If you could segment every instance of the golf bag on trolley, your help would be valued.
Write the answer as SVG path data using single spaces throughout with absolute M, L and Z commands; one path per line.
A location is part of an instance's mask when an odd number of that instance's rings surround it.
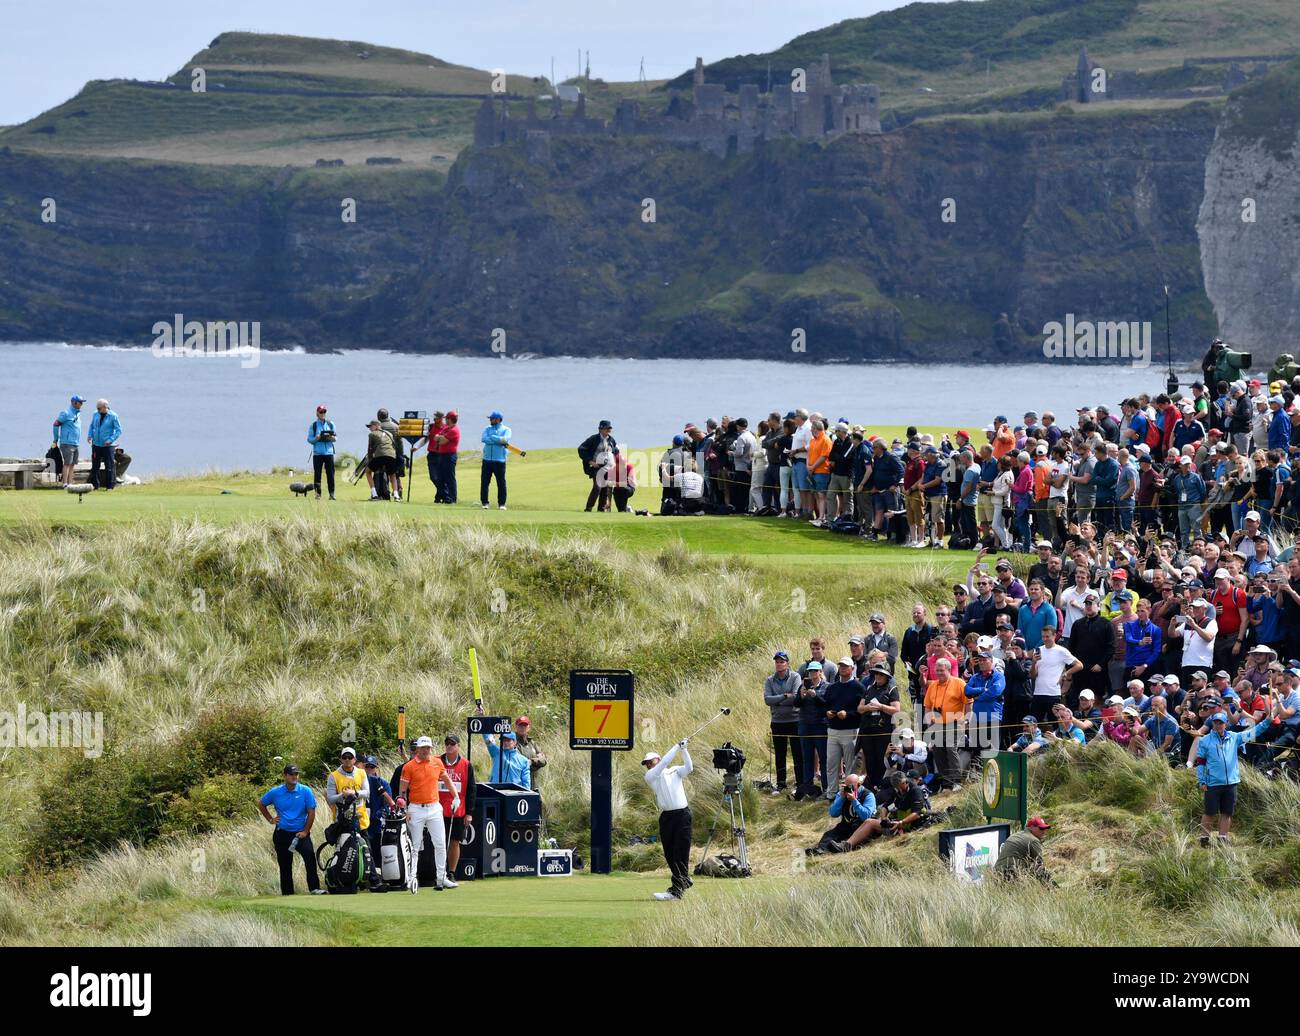
M 366 858 L 367 848 L 359 830 L 356 804 L 355 800 L 340 809 L 336 821 L 326 828 L 324 841 L 317 851 L 317 862 L 324 875 L 324 886 L 330 894 L 355 894 L 368 868 Z M 332 854 L 325 858 L 326 849 L 332 849 Z
M 401 810 L 384 815 L 380 854 L 380 870 L 384 883 L 391 889 L 399 890 L 405 888 L 414 894 L 418 892 L 417 859 L 409 833 L 405 810 Z

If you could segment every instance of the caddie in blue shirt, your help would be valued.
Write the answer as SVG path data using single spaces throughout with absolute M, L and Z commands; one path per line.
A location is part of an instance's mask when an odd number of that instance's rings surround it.
M 507 489 L 506 484 L 506 463 L 508 455 L 507 447 L 511 436 L 511 429 L 504 424 L 502 412 L 493 410 L 489 416 L 489 424 L 482 433 L 483 455 L 481 471 L 480 498 L 482 509 L 489 509 L 488 496 L 490 484 L 493 477 L 497 479 L 497 502 L 499 510 L 506 510 Z
M 71 485 L 75 466 L 78 460 L 81 437 L 80 410 L 85 401 L 84 397 L 75 394 L 71 397 L 70 406 L 59 413 L 54 420 L 52 434 L 61 457 L 64 486 Z
M 296 765 L 288 764 L 283 769 L 284 782 L 268 790 L 258 802 L 258 809 L 265 819 L 274 826 L 273 845 L 279 866 L 281 895 L 294 895 L 292 863 L 294 851 L 302 855 L 306 869 L 308 888 L 312 894 L 325 894 L 320 887 L 310 832 L 315 820 L 316 801 L 312 790 L 300 781 L 300 771 Z M 272 815 L 267 806 L 275 807 L 276 815 Z

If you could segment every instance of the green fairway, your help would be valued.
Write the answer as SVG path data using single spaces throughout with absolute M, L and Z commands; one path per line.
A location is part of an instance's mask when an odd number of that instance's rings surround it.
M 969 563 L 970 555 L 911 550 L 864 542 L 858 537 L 837 535 L 792 519 L 704 516 L 669 518 L 658 516 L 659 488 L 648 478 L 663 449 L 632 450 L 640 485 L 631 505 L 651 514 L 584 513 L 583 506 L 590 484 L 581 474 L 573 450 L 530 451 L 527 457 L 510 459 L 508 511 L 501 512 L 494 505 L 485 511 L 478 504 L 478 455 L 464 455 L 458 467 L 460 502 L 454 506 L 435 505 L 423 454 L 416 461 L 412 498 L 399 503 L 370 502 L 364 480 L 352 487 L 340 472 L 336 502 L 292 496 L 288 484 L 311 476 L 298 469 L 165 479 L 78 499 L 57 489 L 0 493 L 0 525 L 28 522 L 93 526 L 153 519 L 197 519 L 225 524 L 251 519 L 309 515 L 326 521 L 358 515 L 412 522 L 480 524 L 488 528 L 530 532 L 545 540 L 575 533 L 605 535 L 620 549 L 654 551 L 679 543 L 696 553 L 746 558 L 771 565 L 790 566 L 867 563 L 898 567 L 930 560 L 958 575 Z M 903 430 L 880 429 L 887 436 Z
M 375 945 L 380 944 L 500 946 L 589 946 L 626 944 L 629 927 L 636 922 L 653 921 L 657 912 L 671 911 L 680 905 L 653 900 L 652 894 L 666 888 L 667 876 L 581 873 L 567 879 L 500 878 L 462 883 L 457 889 L 440 893 L 424 888 L 415 897 L 405 892 L 328 896 L 267 897 L 219 904 L 222 908 L 254 911 L 265 916 L 288 916 L 293 922 L 324 931 L 334 943 Z M 700 881 L 690 895 L 714 901 L 738 883 Z M 771 880 L 754 879 L 765 885 Z

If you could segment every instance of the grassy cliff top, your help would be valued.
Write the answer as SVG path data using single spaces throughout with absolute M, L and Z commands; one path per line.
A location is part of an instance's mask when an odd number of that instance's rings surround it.
M 970 103 L 1037 90 L 1057 90 L 1062 78 L 1074 72 L 1080 46 L 1086 46 L 1091 59 L 1109 71 L 1153 72 L 1180 67 L 1186 58 L 1293 53 L 1300 49 L 1300 7 L 1286 0 L 1241 0 L 1228 6 L 1208 0 L 959 0 L 947 3 L 915 3 L 865 18 L 851 19 L 802 35 L 771 52 L 736 56 L 706 66 L 708 81 L 765 83 L 770 68 L 773 82 L 788 82 L 791 67 L 809 67 L 828 53 L 836 82 L 871 81 L 882 87 L 882 108 L 917 113 L 958 103 Z M 670 88 L 690 85 L 690 71 L 669 82 Z

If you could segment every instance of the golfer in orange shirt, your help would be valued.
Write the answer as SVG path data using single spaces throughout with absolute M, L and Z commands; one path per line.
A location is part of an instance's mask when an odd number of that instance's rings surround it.
M 435 890 L 457 887 L 457 883 L 449 877 L 446 866 L 447 852 L 443 810 L 439 795 L 439 785 L 445 786 L 452 794 L 452 814 L 459 808 L 459 795 L 441 760 L 433 754 L 433 744 L 430 737 L 422 736 L 416 741 L 415 756 L 404 765 L 401 772 L 398 805 L 407 809 L 408 827 L 417 857 L 423 846 L 423 832 L 428 829 L 434 846 L 436 873 Z

